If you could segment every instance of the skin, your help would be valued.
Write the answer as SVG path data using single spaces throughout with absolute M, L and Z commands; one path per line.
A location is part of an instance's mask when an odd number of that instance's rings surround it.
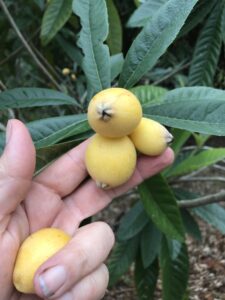
M 0 199 L 0 268 L 1 272 L 0 281 L 1 300 L 32 300 L 49 299 L 68 300 L 72 299 L 81 300 L 97 300 L 103 298 L 108 282 L 108 272 L 104 263 L 114 243 L 114 236 L 112 230 L 105 222 L 95 222 L 79 228 L 82 220 L 97 213 L 108 205 L 113 198 L 122 194 L 139 183 L 144 179 L 157 173 L 173 162 L 173 151 L 168 148 L 161 157 L 153 158 L 143 156 L 139 157 L 136 170 L 130 180 L 120 187 L 109 190 L 100 190 L 92 180 L 87 178 L 87 173 L 84 162 L 84 154 L 88 141 L 84 142 L 61 157 L 43 171 L 37 176 L 33 178 L 35 163 L 35 150 L 30 136 L 25 126 L 19 120 L 10 120 L 7 129 L 8 140 L 3 154 L 0 159 L 0 184 L 1 188 Z M 72 235 L 71 241 L 60 251 L 41 266 L 36 273 L 34 284 L 37 295 L 21 294 L 15 290 L 12 284 L 12 278 L 13 268 L 17 252 L 22 241 L 33 232 L 45 227 L 57 227 Z M 40 277 L 53 267 L 65 271 L 66 281 L 57 289 L 55 285 L 54 295 L 50 297 L 44 296 L 40 284 Z M 54 289 L 55 281 L 50 279 L 46 283 L 49 289 L 51 283 Z

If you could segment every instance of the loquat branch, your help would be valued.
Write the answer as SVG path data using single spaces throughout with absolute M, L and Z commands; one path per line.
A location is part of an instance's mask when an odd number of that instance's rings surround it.
M 40 61 L 22 34 L 14 20 L 9 11 L 3 0 L 0 0 L 0 6 L 2 7 L 3 11 L 8 19 L 11 25 L 15 31 L 18 37 L 21 41 L 23 45 L 34 60 L 37 65 L 48 78 L 57 88 L 58 90 L 62 90 L 60 86 L 54 78 Z
M 220 192 L 213 194 L 196 198 L 193 200 L 182 200 L 177 202 L 178 206 L 181 208 L 194 208 L 200 206 L 216 203 L 223 201 L 225 201 L 225 190 L 221 190 Z
M 221 176 L 215 176 L 209 177 L 211 176 L 207 177 L 208 176 L 204 177 L 200 177 L 201 176 L 197 177 L 183 178 L 178 179 L 172 182 L 175 183 L 187 182 L 198 181 L 216 181 L 225 182 L 225 178 Z

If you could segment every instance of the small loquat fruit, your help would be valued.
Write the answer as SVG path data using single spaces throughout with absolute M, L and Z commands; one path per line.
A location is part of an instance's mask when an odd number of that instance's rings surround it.
M 130 136 L 130 137 L 136 148 L 140 153 L 151 156 L 156 156 L 162 154 L 165 150 L 170 142 L 172 142 L 173 138 L 173 137 L 165 127 L 159 123 L 153 120 L 146 118 L 142 117 L 141 121 L 139 124 L 135 129 Z

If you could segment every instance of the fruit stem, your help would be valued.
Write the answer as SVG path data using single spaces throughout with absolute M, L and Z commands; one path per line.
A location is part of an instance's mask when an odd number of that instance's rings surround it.
M 98 187 L 105 190 L 106 189 L 110 188 L 111 187 L 107 184 L 102 182 L 96 181 L 96 183 L 97 187 Z
M 170 145 L 172 142 L 174 138 L 172 134 L 168 132 L 167 131 L 166 140 L 167 145 Z

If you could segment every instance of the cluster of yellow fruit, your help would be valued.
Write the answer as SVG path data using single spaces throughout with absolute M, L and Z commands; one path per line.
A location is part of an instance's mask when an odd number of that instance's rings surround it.
M 162 154 L 165 150 L 168 144 L 172 141 L 173 137 L 163 125 L 153 120 L 142 117 L 142 108 L 140 103 L 136 96 L 128 90 L 121 88 L 109 88 L 98 93 L 93 97 L 88 106 L 88 121 L 91 127 L 96 133 L 91 139 L 86 151 L 85 160 L 87 170 L 90 175 L 95 181 L 98 186 L 104 189 L 118 186 L 126 182 L 132 175 L 135 169 L 137 157 L 136 150 L 146 155 L 155 156 Z

